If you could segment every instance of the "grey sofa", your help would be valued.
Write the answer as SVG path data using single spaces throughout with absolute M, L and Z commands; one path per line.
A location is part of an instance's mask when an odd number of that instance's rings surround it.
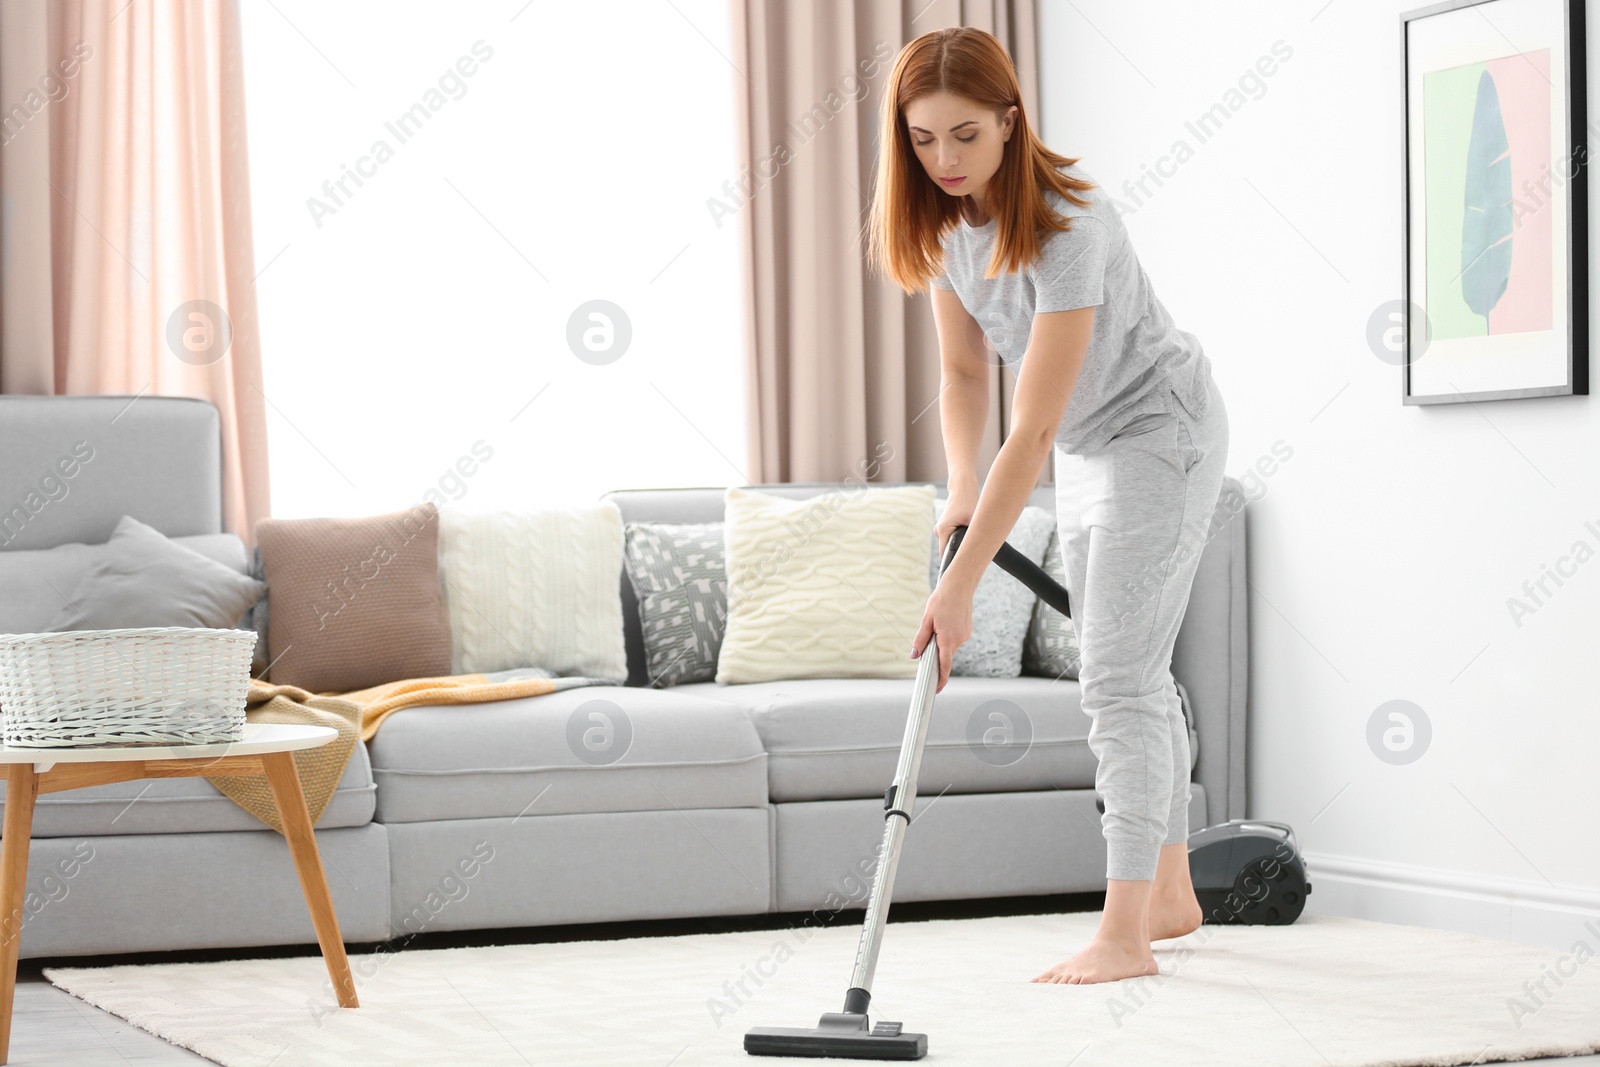
M 838 909 L 861 905 L 911 691 L 909 680 L 827 679 L 722 686 L 709 682 L 649 688 L 635 602 L 627 576 L 620 574 L 630 675 L 627 685 L 583 687 L 526 699 L 398 711 L 353 756 L 317 833 L 344 940 L 359 945 L 426 931 Z M 121 783 L 41 796 L 37 808 L 21 952 L 26 957 L 315 943 L 284 840 L 219 794 L 203 777 Z M 210 403 L 178 398 L 0 396 L 0 633 L 41 630 L 124 512 L 226 565 L 248 571 L 242 542 L 221 530 L 219 417 Z M 920 782 L 921 803 L 897 877 L 896 900 L 948 900 L 1104 889 L 1105 853 L 1076 681 L 953 677 L 937 701 Z M 1191 830 L 1244 814 L 1246 696 L 1245 535 L 1241 484 L 1229 477 L 1177 642 L 1173 670 L 1192 716 Z M 1033 742 L 1021 759 L 1003 766 L 981 759 L 968 742 L 969 721 L 981 703 L 1009 699 L 1031 719 Z M 626 521 L 719 521 L 721 487 L 608 492 Z M 580 760 L 569 740 L 569 721 L 598 706 L 627 727 L 626 753 L 608 764 Z M 789 484 L 755 488 L 801 497 L 843 486 Z M 1053 492 L 1046 487 L 1032 501 L 1053 511 Z

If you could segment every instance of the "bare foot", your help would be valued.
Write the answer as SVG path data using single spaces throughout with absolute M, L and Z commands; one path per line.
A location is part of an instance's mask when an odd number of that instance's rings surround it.
M 1203 912 L 1192 889 L 1182 893 L 1152 895 L 1149 903 L 1148 914 L 1148 927 L 1151 941 L 1184 936 L 1192 932 L 1202 924 Z
M 1048 970 L 1031 981 L 1038 982 L 1068 984 L 1088 984 L 1158 973 L 1158 966 L 1147 944 L 1137 951 L 1126 945 L 1097 935 L 1088 946 L 1068 960 Z
M 1181 937 L 1197 929 L 1202 924 L 1203 914 L 1192 884 L 1188 859 L 1188 847 L 1186 841 L 1163 845 L 1159 854 L 1158 869 L 1146 908 L 1146 923 L 1151 940 Z

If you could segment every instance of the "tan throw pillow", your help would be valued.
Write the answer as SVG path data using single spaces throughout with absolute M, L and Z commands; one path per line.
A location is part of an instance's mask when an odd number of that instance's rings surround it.
M 728 579 L 728 614 L 715 682 L 739 683 L 806 678 L 912 678 L 917 668 L 910 651 L 930 593 L 928 551 L 934 527 L 934 485 L 846 489 L 797 500 L 729 486 L 725 494 L 725 554 Z
M 344 692 L 409 678 L 449 675 L 452 649 L 438 573 L 439 510 L 432 502 L 423 502 L 404 511 L 359 518 L 261 519 L 256 526 L 270 607 L 268 622 L 272 681 L 318 692 Z

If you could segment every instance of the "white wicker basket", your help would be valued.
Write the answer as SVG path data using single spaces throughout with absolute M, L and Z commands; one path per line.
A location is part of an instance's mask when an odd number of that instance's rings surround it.
M 50 747 L 219 743 L 242 740 L 253 650 L 257 636 L 254 631 L 173 626 L 0 635 L 0 729 L 5 746 Z

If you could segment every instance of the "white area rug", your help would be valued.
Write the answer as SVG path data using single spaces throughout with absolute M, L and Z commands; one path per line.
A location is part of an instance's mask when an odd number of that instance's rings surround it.
M 1100 1067 L 1145 1064 L 1287 1067 L 1450 1065 L 1600 1051 L 1600 921 L 1581 932 L 1590 949 L 1583 958 L 1487 938 L 1355 919 L 1306 915 L 1291 927 L 1203 927 L 1186 938 L 1156 943 L 1161 975 L 1090 985 L 1035 985 L 1028 980 L 1086 943 L 1098 924 L 1098 912 L 891 924 L 879 963 L 873 1019 L 899 1020 L 930 1037 L 927 1063 Z M 337 1009 L 321 957 L 204 963 L 47 968 L 44 976 L 70 993 L 228 1067 L 307 1067 L 571 1064 L 679 1066 L 766 1063 L 742 1052 L 742 1035 L 751 1025 L 813 1027 L 822 1011 L 839 1011 L 854 957 L 859 927 L 436 950 L 409 949 L 352 956 L 361 1008 Z

